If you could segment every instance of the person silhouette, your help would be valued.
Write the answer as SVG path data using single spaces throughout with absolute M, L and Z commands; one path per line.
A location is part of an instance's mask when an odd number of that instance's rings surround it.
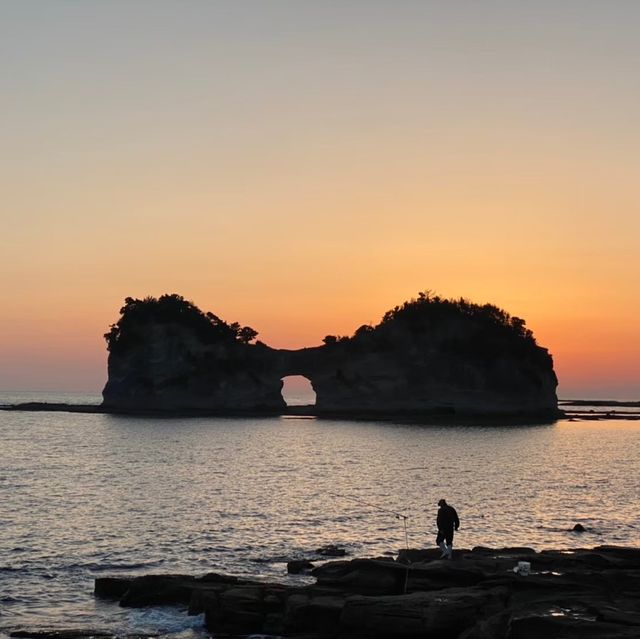
M 454 532 L 458 530 L 460 525 L 459 518 L 455 508 L 447 504 L 446 499 L 440 499 L 438 503 L 439 509 L 437 515 L 437 523 L 438 533 L 436 539 L 436 543 L 442 551 L 441 558 L 452 559 L 453 542 Z

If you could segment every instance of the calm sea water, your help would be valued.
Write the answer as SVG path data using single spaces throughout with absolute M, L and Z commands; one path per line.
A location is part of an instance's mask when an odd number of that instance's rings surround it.
M 525 427 L 486 426 L 432 426 L 294 418 L 236 419 L 206 418 L 166 419 L 56 413 L 0 412 L 0 633 L 20 628 L 96 628 L 120 632 L 177 632 L 203 623 L 171 609 L 127 610 L 92 598 L 93 579 L 101 575 L 216 571 L 286 581 L 286 560 L 312 556 L 317 546 L 342 544 L 352 556 L 373 556 L 396 551 L 406 545 L 402 521 L 382 508 L 408 515 L 409 544 L 413 547 L 433 546 L 438 498 L 444 497 L 458 509 L 462 525 L 456 539 L 457 547 L 519 545 L 537 548 L 590 546 L 605 543 L 639 546 L 640 421 L 569 422 Z M 579 536 L 569 530 L 579 521 L 590 530 Z M 70 401 L 70 396 L 38 396 L 39 400 Z M 3 395 L 0 403 L 35 399 Z M 77 396 L 75 402 L 96 402 L 99 398 Z

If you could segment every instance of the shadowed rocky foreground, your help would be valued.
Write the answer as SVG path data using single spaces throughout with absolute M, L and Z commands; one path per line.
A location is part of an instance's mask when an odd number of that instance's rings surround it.
M 138 577 L 106 577 L 95 580 L 95 596 L 116 601 L 123 607 L 178 605 L 187 607 L 190 615 L 204 614 L 205 627 L 216 637 L 244 637 L 254 634 L 311 639 L 372 639 L 388 637 L 455 639 L 556 639 L 584 638 L 615 639 L 640 637 L 640 549 L 609 546 L 602 546 L 592 549 L 536 552 L 526 548 L 456 550 L 453 561 L 438 560 L 439 550 L 402 550 L 396 560 L 389 558 L 330 561 L 311 570 L 317 582 L 303 587 L 253 581 L 212 573 L 199 577 L 183 575 L 153 575 Z M 101 636 L 98 632 L 49 633 L 22 631 L 11 636 L 50 638 Z M 531 573 L 525 576 L 513 570 L 522 561 L 531 563 Z M 304 562 L 291 562 L 289 570 L 305 569 Z

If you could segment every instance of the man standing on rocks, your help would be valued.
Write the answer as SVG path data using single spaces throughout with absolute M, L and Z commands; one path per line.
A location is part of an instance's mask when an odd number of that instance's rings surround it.
M 456 510 L 451 506 L 447 504 L 445 499 L 440 499 L 438 503 L 439 509 L 437 515 L 437 521 L 438 533 L 435 541 L 442 551 L 441 558 L 452 559 L 452 555 L 454 531 L 458 531 L 460 524 Z

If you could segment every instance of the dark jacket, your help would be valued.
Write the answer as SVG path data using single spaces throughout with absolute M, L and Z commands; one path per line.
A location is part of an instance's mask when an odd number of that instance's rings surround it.
M 437 518 L 437 524 L 438 530 L 446 531 L 455 528 L 457 530 L 460 524 L 456 510 L 451 506 L 447 504 L 439 507 Z

